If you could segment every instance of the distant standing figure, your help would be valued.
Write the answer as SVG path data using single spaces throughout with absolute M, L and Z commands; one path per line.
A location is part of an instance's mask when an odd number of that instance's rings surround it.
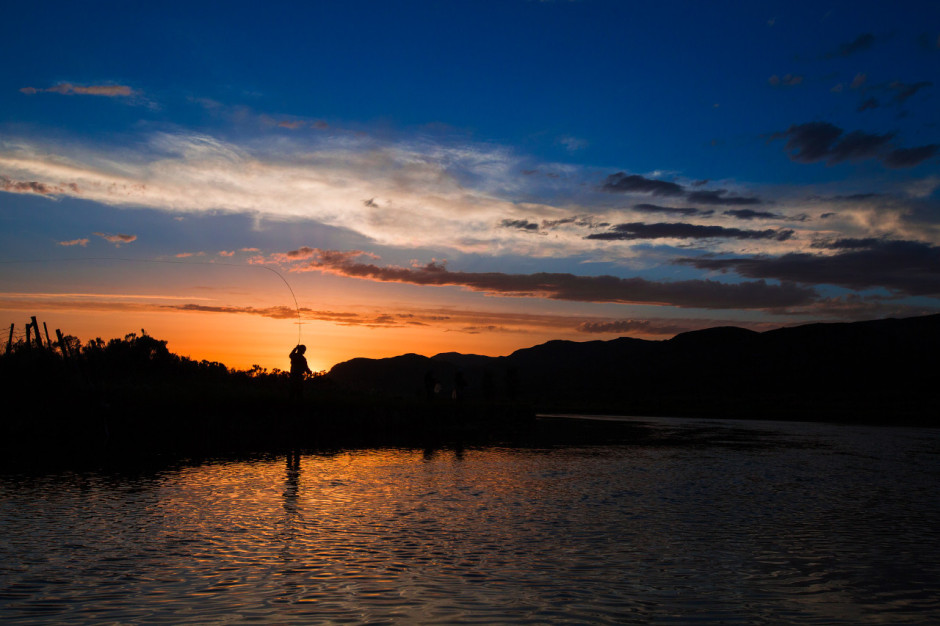
M 452 394 L 453 399 L 458 402 L 463 400 L 464 391 L 467 386 L 467 383 L 462 371 L 457 371 L 454 378 L 454 388 Z
M 299 343 L 291 352 L 289 356 L 291 361 L 290 374 L 291 387 L 290 392 L 291 399 L 301 400 L 303 395 L 303 382 L 305 374 L 313 374 L 308 366 L 305 356 L 306 346 Z

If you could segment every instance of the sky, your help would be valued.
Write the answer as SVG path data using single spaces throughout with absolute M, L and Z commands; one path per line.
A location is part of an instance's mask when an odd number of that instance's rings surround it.
M 727 325 L 763 330 L 792 325 L 940 313 L 940 2 L 635 2 L 503 1 L 345 2 L 8 2 L 0 28 L 0 315 L 19 338 L 30 315 L 84 341 L 147 331 L 179 354 L 239 367 L 287 368 L 289 351 L 300 340 L 315 371 L 352 358 L 450 352 L 501 355 L 550 340 L 665 339 L 688 330 Z

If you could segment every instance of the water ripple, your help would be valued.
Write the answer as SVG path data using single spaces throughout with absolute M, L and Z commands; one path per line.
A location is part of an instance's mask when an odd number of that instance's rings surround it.
M 170 622 L 449 623 L 622 623 L 716 621 L 731 623 L 901 623 L 940 620 L 940 507 L 934 491 L 940 477 L 940 436 L 934 431 L 838 428 L 824 425 L 710 425 L 735 445 L 687 446 L 603 446 L 553 449 L 373 450 L 209 462 L 146 473 L 67 473 L 0 476 L 0 618 L 6 623 Z M 703 429 L 700 422 L 662 422 L 663 430 Z M 740 445 L 748 431 L 755 445 Z

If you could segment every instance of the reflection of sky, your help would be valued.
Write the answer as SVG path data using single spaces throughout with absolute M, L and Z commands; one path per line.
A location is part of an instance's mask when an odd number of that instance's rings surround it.
M 727 323 L 762 328 L 791 323 L 911 315 L 938 310 L 938 87 L 940 7 L 931 2 L 726 7 L 678 2 L 646 7 L 609 2 L 448 4 L 290 6 L 268 15 L 246 6 L 93 6 L 49 2 L 9 7 L 0 29 L 3 57 L 18 60 L 0 67 L 0 248 L 0 305 L 13 323 L 34 314 L 84 339 L 147 329 L 179 352 L 241 366 L 283 367 L 297 327 L 280 313 L 294 301 L 275 277 L 250 270 L 261 263 L 287 276 L 306 320 L 302 335 L 316 370 L 350 357 L 450 351 L 502 354 L 552 338 L 667 337 L 687 329 Z M 11 297 L 26 293 L 106 293 L 94 308 L 61 299 Z M 125 261 L 87 262 L 97 257 L 190 263 L 147 267 Z M 172 295 L 127 302 L 116 295 Z M 23 26 L 42 19 L 45 37 Z M 237 266 L 228 274 L 207 269 L 208 264 Z
M 651 430 L 655 445 L 538 449 L 374 450 L 216 461 L 155 471 L 6 474 L 0 482 L 0 520 L 8 540 L 0 543 L 0 581 L 6 593 L 0 618 L 27 621 L 221 621 L 343 621 L 576 621 L 734 621 L 786 615 L 793 622 L 860 623 L 869 615 L 880 621 L 927 621 L 937 613 L 940 564 L 935 536 L 938 435 L 933 430 L 834 426 L 818 423 L 765 423 L 657 418 Z M 686 445 L 665 444 L 677 432 Z

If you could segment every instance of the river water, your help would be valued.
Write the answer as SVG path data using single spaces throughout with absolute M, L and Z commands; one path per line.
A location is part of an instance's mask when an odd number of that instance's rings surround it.
M 940 431 L 807 424 L 645 419 L 642 427 L 662 436 L 636 444 L 410 450 L 372 449 L 179 463 L 157 469 L 36 472 L 5 471 L 0 477 L 0 622 L 7 623 L 265 623 L 664 623 L 923 623 L 940 621 Z

